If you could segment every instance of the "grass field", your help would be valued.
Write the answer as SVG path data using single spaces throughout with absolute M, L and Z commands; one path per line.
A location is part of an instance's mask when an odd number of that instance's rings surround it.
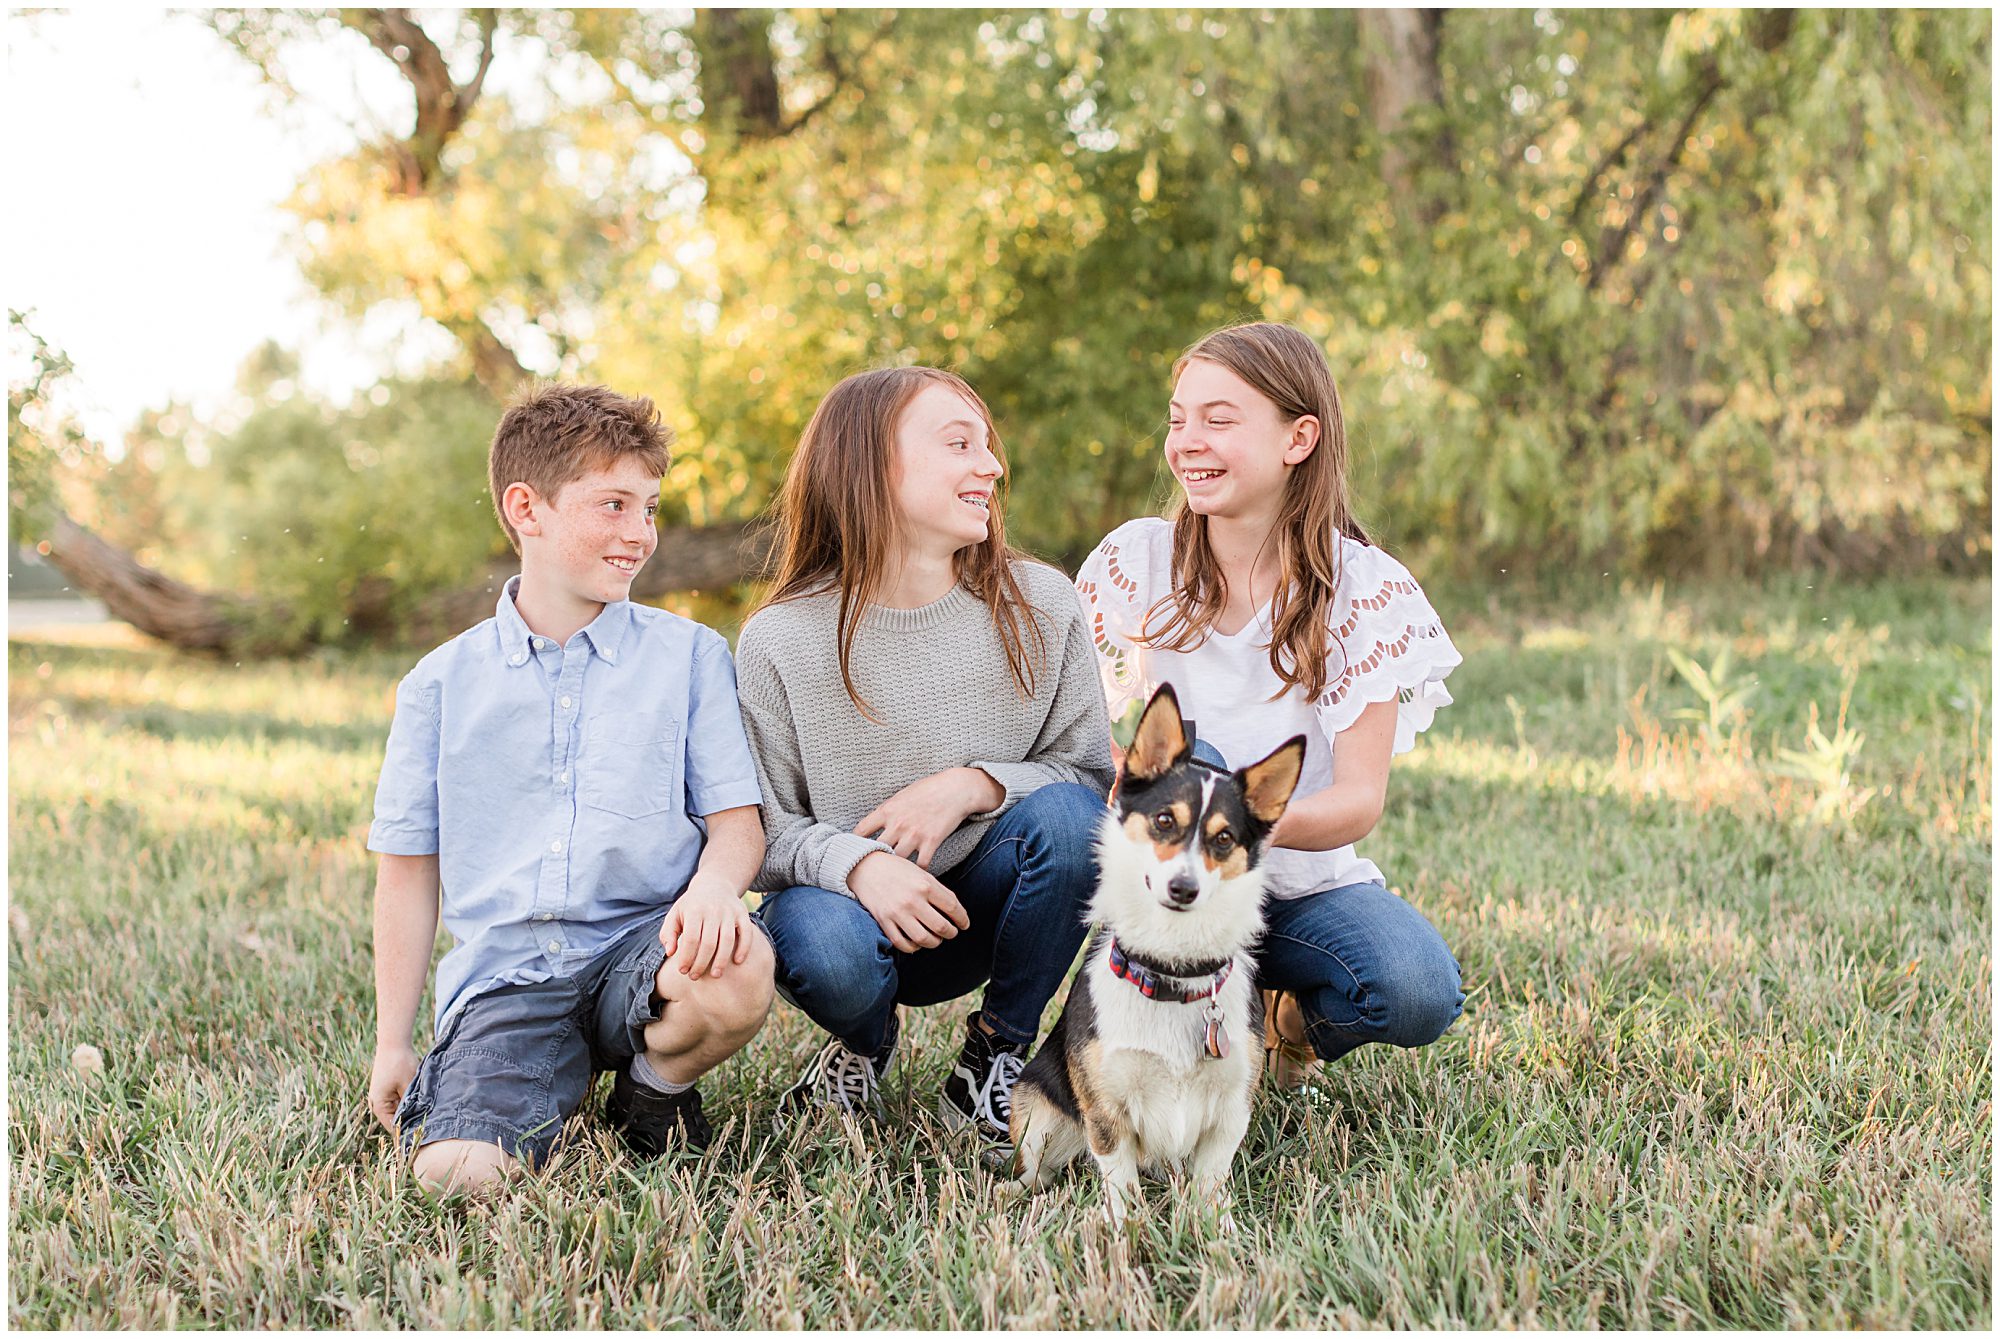
M 1393 774 L 1388 815 L 1363 848 L 1439 927 L 1462 963 L 1469 1003 L 1449 1035 L 1417 1053 L 1371 1046 L 1321 1074 L 1309 1095 L 1263 1094 L 1235 1171 L 1236 1237 L 1152 1186 L 1149 1213 L 1122 1236 L 1104 1225 L 1090 1174 L 1008 1209 L 930 1115 L 962 1014 L 951 1006 L 916 1015 L 879 1139 L 826 1123 L 784 1147 L 766 1138 L 774 1101 L 816 1039 L 783 1004 L 752 1047 L 703 1083 L 711 1113 L 734 1122 L 709 1159 L 634 1165 L 595 1129 L 542 1176 L 491 1203 L 436 1202 L 415 1191 L 362 1103 L 372 1026 L 369 856 L 361 848 L 396 677 L 413 656 L 376 654 L 235 667 L 180 658 L 120 636 L 10 642 L 10 1321 L 21 1327 L 1410 1326 L 1991 1327 L 1991 584 L 1809 587 L 1799 579 L 1761 589 L 1638 589 L 1520 599 L 1504 588 L 1437 595 L 1467 662 L 1449 681 L 1457 700 Z

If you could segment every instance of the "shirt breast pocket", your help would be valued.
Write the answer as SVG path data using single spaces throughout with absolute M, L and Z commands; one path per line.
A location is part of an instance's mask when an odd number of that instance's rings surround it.
M 585 733 L 586 754 L 581 798 L 588 806 L 628 819 L 646 818 L 674 808 L 679 766 L 679 730 L 675 720 L 656 714 L 612 713 L 587 721 Z

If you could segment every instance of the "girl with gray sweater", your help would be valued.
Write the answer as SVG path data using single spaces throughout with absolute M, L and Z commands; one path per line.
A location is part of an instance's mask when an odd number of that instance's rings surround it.
M 779 504 L 780 556 L 773 592 L 742 628 L 737 654 L 742 715 L 761 776 L 767 855 L 756 887 L 766 894 L 758 915 L 776 950 L 778 991 L 832 1035 L 785 1096 L 785 1107 L 879 1108 L 878 1083 L 892 1060 L 900 1030 L 897 1008 L 951 1001 L 987 985 L 939 1102 L 947 1126 L 1004 1145 L 1012 1090 L 1042 1017 L 1081 945 L 1094 877 L 1092 845 L 1113 773 L 1108 722 L 1091 644 L 1076 593 L 1064 574 L 1007 547 L 1001 513 L 1002 448 L 985 405 L 960 377 L 918 366 L 866 372 L 841 381 L 818 406 L 794 456 Z

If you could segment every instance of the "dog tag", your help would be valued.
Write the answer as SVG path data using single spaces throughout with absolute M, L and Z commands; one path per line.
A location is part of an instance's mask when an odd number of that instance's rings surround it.
M 1206 1027 L 1204 1043 L 1205 1052 L 1208 1057 L 1218 1059 L 1225 1058 L 1229 1050 L 1227 1035 L 1223 1027 L 1223 1012 L 1218 1001 L 1212 1001 L 1206 1012 Z

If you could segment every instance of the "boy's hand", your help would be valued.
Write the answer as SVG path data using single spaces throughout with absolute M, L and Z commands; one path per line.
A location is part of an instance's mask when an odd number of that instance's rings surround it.
M 1005 798 L 1005 789 L 987 773 L 979 768 L 962 767 L 945 770 L 906 785 L 860 820 L 853 831 L 860 836 L 877 836 L 900 856 L 927 870 L 938 848 L 970 815 L 991 809 Z
M 848 886 L 896 949 L 905 953 L 935 947 L 969 926 L 969 916 L 953 892 L 924 870 L 904 859 L 875 850 L 858 862 L 848 874 Z
M 724 883 L 703 879 L 699 873 L 668 911 L 659 934 L 669 960 L 681 973 L 696 979 L 702 976 L 721 977 L 726 965 L 744 963 L 749 953 L 754 929 L 740 893 Z
M 418 1058 L 413 1048 L 405 1044 L 400 1046 L 386 1045 L 378 1046 L 371 1068 L 368 1091 L 369 1109 L 390 1133 L 396 1133 L 395 1114 L 407 1089 L 418 1069 Z

